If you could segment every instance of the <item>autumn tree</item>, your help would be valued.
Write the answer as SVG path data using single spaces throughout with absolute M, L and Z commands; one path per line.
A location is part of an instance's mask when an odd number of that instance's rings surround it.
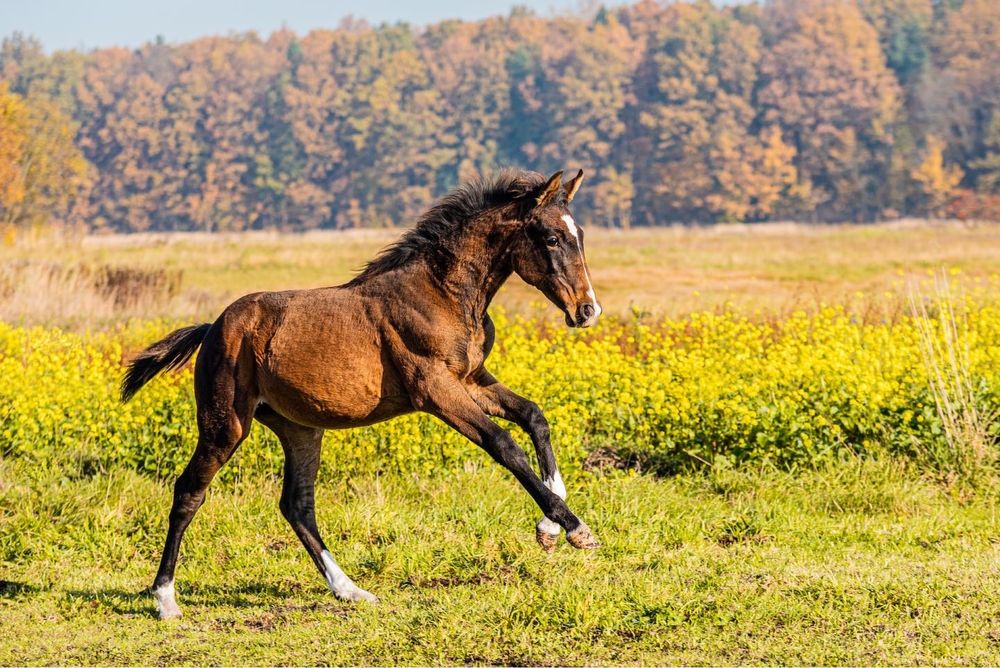
M 11 92 L 6 84 L 0 83 L 0 225 L 7 227 L 24 227 L 53 222 L 72 222 L 68 218 L 76 197 L 85 186 L 87 166 L 73 142 L 73 131 L 69 121 L 52 101 L 44 98 L 26 99 Z
M 944 142 L 933 135 L 927 138 L 924 158 L 912 173 L 912 177 L 919 185 L 924 198 L 924 211 L 930 215 L 939 215 L 948 198 L 952 195 L 963 178 L 963 171 L 955 165 L 946 165 L 944 159 Z
M 657 29 L 651 33 L 634 84 L 638 101 L 634 137 L 637 216 L 650 223 L 658 220 L 740 220 L 762 218 L 771 213 L 779 198 L 796 187 L 796 172 L 791 163 L 795 152 L 770 125 L 759 126 L 753 98 L 761 54 L 761 35 L 755 27 L 737 21 L 730 12 L 716 9 L 708 1 L 691 4 L 678 3 L 667 7 Z
M 0 78 L 23 107 L 9 118 L 53 120 L 37 141 L 76 146 L 92 167 L 92 181 L 74 188 L 72 215 L 98 230 L 283 230 L 408 224 L 437 197 L 466 179 L 508 163 L 540 171 L 582 167 L 588 175 L 574 212 L 583 222 L 619 226 L 660 224 L 672 221 L 758 221 L 779 218 L 858 220 L 912 212 L 941 211 L 942 196 L 965 212 L 991 211 L 1000 186 L 1000 14 L 989 0 L 776 0 L 719 7 L 706 0 L 639 3 L 572 15 L 541 17 L 524 8 L 478 22 L 444 21 L 419 29 L 403 24 L 372 26 L 353 20 L 302 35 L 282 29 L 263 39 L 253 32 L 168 45 L 161 39 L 134 49 L 45 52 L 38 40 L 16 34 L 0 41 Z M 24 156 L 26 134 L 10 122 L 3 142 L 5 199 L 21 190 L 10 155 Z M 69 218 L 68 201 L 47 206 L 53 217 Z M 77 164 L 55 151 L 53 165 Z
M 0 209 L 5 211 L 23 196 L 23 177 L 20 163 L 27 139 L 26 130 L 27 110 L 22 98 L 11 93 L 6 85 L 0 85 Z
M 76 51 L 59 51 L 48 57 L 38 40 L 18 33 L 0 40 L 0 81 L 6 81 L 12 92 L 34 99 L 45 98 L 55 103 L 61 112 L 69 116 L 80 115 L 76 103 L 75 91 L 87 61 L 87 55 Z
M 975 172 L 977 185 L 980 192 L 991 194 L 1000 194 L 1000 110 L 992 110 L 989 121 L 982 139 L 982 150 L 980 156 L 970 161 L 967 165 Z
M 958 163 L 968 165 L 969 185 L 985 192 L 997 193 L 1000 182 L 1000 163 L 994 156 L 1000 144 L 1000 29 L 1000 13 L 992 0 L 966 0 L 960 7 L 946 13 L 943 27 L 933 41 L 936 70 L 933 77 L 927 78 L 921 91 L 928 125 L 932 132 L 946 141 L 948 157 Z
M 510 81 L 505 60 L 514 40 L 508 28 L 509 19 L 498 17 L 478 23 L 447 21 L 428 28 L 419 41 L 420 57 L 427 64 L 429 79 L 439 105 L 436 113 L 440 118 L 440 132 L 435 143 L 442 161 L 435 174 L 434 193 L 446 191 L 461 182 L 488 172 L 501 162 L 500 149 L 502 128 L 510 103 Z
M 170 213 L 176 206 L 170 195 L 179 182 L 182 166 L 175 163 L 169 147 L 173 140 L 172 119 L 163 99 L 165 87 L 174 72 L 159 72 L 157 77 L 145 71 L 143 51 L 133 53 L 125 49 L 106 49 L 93 53 L 75 90 L 81 121 L 76 142 L 89 162 L 95 166 L 95 176 L 89 192 L 90 222 L 94 228 L 124 231 L 143 231 L 151 228 L 176 229 Z
M 506 159 L 542 171 L 583 168 L 587 175 L 587 187 L 580 192 L 577 207 L 581 221 L 625 226 L 629 224 L 632 198 L 631 165 L 624 159 L 628 128 L 626 115 L 632 96 L 629 79 L 642 53 L 639 45 L 613 13 L 605 12 L 588 22 L 566 19 L 544 21 L 533 17 L 513 17 L 516 29 L 512 31 L 521 44 L 507 60 L 511 94 L 507 113 L 501 122 L 505 131 L 500 143 L 507 148 Z
M 762 79 L 758 99 L 764 122 L 777 123 L 796 152 L 795 164 L 801 181 L 811 195 L 800 215 L 814 213 L 824 219 L 855 219 L 876 216 L 880 207 L 893 138 L 891 126 L 900 103 L 900 90 L 878 41 L 878 35 L 855 5 L 845 2 L 806 1 L 802 2 L 775 2 L 769 8 L 770 20 L 776 29 L 763 58 L 761 68 Z

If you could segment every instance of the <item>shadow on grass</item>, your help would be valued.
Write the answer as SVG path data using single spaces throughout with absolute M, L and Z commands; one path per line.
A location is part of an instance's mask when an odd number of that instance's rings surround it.
M 225 586 L 179 583 L 177 589 L 178 602 L 182 608 L 186 606 L 205 608 L 234 608 L 252 610 L 272 610 L 277 607 L 286 610 L 299 610 L 334 609 L 351 606 L 331 597 L 325 590 L 318 588 L 315 595 L 309 594 L 310 601 L 293 603 L 288 599 L 302 590 L 301 586 L 278 583 L 249 583 L 238 585 Z M 150 587 L 146 587 L 138 591 L 131 591 L 120 588 L 108 588 L 96 590 L 67 590 L 65 596 L 99 603 L 116 614 L 129 617 L 144 616 L 157 617 L 156 609 Z M 38 591 L 29 585 L 21 585 L 28 591 Z
M 14 598 L 21 595 L 36 593 L 41 591 L 39 587 L 25 583 L 4 580 L 0 580 L 0 598 Z
M 102 605 L 116 614 L 130 617 L 146 615 L 155 617 L 156 613 L 149 587 L 138 591 L 119 588 L 106 588 L 97 590 L 81 590 L 73 589 L 65 591 L 65 598 L 70 599 L 76 599 Z

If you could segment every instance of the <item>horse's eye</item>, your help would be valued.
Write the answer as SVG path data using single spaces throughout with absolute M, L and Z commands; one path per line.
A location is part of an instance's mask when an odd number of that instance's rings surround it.
M 554 236 L 551 236 L 546 239 L 546 244 L 550 247 L 556 247 L 558 244 L 558 238 Z

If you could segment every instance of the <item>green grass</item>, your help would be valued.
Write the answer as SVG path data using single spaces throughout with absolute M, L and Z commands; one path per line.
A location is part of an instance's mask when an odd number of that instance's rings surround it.
M 1000 660 L 1000 525 L 996 485 L 965 492 L 921 478 L 892 461 L 847 460 L 827 470 L 790 473 L 724 469 L 663 479 L 618 474 L 569 480 L 569 504 L 594 528 L 604 545 L 598 552 L 578 552 L 562 541 L 555 555 L 545 555 L 532 541 L 537 510 L 511 479 L 493 466 L 423 478 L 370 478 L 322 483 L 318 497 L 319 521 L 333 554 L 360 585 L 381 597 L 381 605 L 351 605 L 334 600 L 277 510 L 278 482 L 258 479 L 214 488 L 187 535 L 177 576 L 178 599 L 186 615 L 178 622 L 157 622 L 146 588 L 154 575 L 169 502 L 169 485 L 125 471 L 35 470 L 27 460 L 0 461 L 0 664 L 443 664 L 470 663 L 556 664 L 743 664 L 995 664 Z

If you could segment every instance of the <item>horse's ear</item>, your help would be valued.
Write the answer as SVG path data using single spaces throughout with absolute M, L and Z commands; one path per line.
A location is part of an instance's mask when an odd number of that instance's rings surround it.
M 553 174 L 539 192 L 536 198 L 535 207 L 538 208 L 543 207 L 550 203 L 559 191 L 563 172 L 561 169 Z
M 567 205 L 571 202 L 579 189 L 583 179 L 584 173 L 581 168 L 576 176 L 564 185 Z

